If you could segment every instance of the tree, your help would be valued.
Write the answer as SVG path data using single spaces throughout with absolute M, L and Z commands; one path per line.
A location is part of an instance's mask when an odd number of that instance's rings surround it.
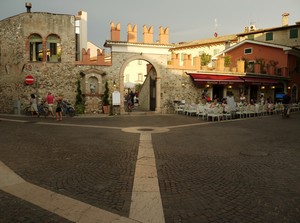
M 211 55 L 210 54 L 202 53 L 201 56 L 201 66 L 207 66 L 211 61 Z
M 106 80 L 105 86 L 104 95 L 103 93 L 102 102 L 103 106 L 106 106 L 110 104 L 109 101 L 109 92 L 108 83 Z
M 76 96 L 75 109 L 77 114 L 83 114 L 85 110 L 85 106 L 84 101 L 82 95 L 81 87 L 80 84 L 80 80 L 78 80 L 77 83 L 77 92 Z
M 224 57 L 224 65 L 225 67 L 229 67 L 231 64 L 231 56 L 227 55 Z

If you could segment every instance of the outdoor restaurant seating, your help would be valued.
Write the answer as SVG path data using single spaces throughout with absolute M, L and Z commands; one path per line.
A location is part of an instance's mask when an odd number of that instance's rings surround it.
M 235 103 L 236 107 L 230 108 L 226 103 L 224 104 L 219 103 L 216 105 L 211 106 L 213 103 L 208 103 L 204 104 L 200 103 L 199 104 L 191 103 L 192 104 L 184 103 L 179 103 L 175 105 L 175 113 L 179 114 L 183 114 L 189 116 L 195 116 L 199 119 L 211 121 L 216 121 L 225 120 L 233 118 L 247 118 L 261 116 L 280 114 L 282 113 L 284 107 L 282 103 L 269 103 L 271 102 L 263 104 L 257 103 L 246 104 L 240 103 Z M 291 111 L 300 111 L 300 103 L 295 103 L 291 105 Z

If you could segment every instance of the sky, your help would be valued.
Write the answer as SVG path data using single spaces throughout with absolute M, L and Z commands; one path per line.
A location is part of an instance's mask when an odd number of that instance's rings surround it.
M 121 41 L 127 41 L 127 24 L 137 25 L 138 41 L 142 43 L 143 24 L 148 27 L 153 26 L 154 33 L 153 38 L 154 41 L 158 40 L 159 27 L 165 28 L 169 27 L 169 43 L 185 42 L 209 38 L 213 37 L 214 33 L 217 32 L 219 36 L 238 33 L 242 33 L 246 26 L 254 25 L 258 28 L 271 28 L 281 26 L 281 15 L 286 12 L 290 13 L 289 20 L 289 25 L 293 25 L 300 20 L 300 0 L 253 0 L 249 1 L 237 0 L 172 0 L 154 0 L 150 1 L 140 0 L 0 0 L 0 20 L 26 12 L 25 3 L 32 2 L 32 12 L 46 12 L 58 14 L 62 14 L 77 15 L 79 11 L 86 11 L 88 18 L 88 40 L 102 48 L 106 40 L 110 40 L 110 21 L 116 24 L 120 22 L 121 28 Z

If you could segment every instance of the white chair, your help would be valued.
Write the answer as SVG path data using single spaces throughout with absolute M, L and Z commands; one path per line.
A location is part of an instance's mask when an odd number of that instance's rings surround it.
M 207 114 L 207 116 L 208 120 L 210 116 L 213 122 L 214 121 L 216 117 L 217 118 L 219 122 L 220 120 L 220 118 L 223 117 L 223 112 L 222 114 L 223 109 L 218 107 L 216 107 L 211 110 L 213 111 Z
M 264 115 L 268 115 L 268 104 L 263 104 L 262 107 L 262 114 Z
M 175 107 L 175 113 L 179 114 L 180 113 L 184 114 L 183 113 L 184 109 L 184 105 L 182 104 L 177 104 L 176 102 Z
M 195 104 L 190 104 L 189 106 L 188 104 L 186 111 L 185 109 L 185 114 L 189 116 L 196 115 L 197 111 L 197 105 Z
M 255 106 L 250 104 L 248 104 L 245 108 L 244 113 L 246 117 L 250 117 L 255 116 Z
M 245 112 L 244 114 L 245 108 L 244 106 L 239 106 L 237 111 L 236 114 L 237 116 L 238 114 L 239 118 L 244 118 L 245 116 Z
M 291 110 L 292 111 L 299 111 L 299 103 L 294 103 L 293 105 L 292 103 Z
M 198 120 L 200 116 L 202 116 L 202 120 L 204 120 L 206 114 L 205 110 L 205 106 L 202 104 L 198 104 L 197 106 L 196 115 L 198 118 Z
M 260 104 L 255 104 L 255 115 L 258 116 L 262 115 L 262 105 Z
M 283 105 L 280 103 L 276 103 L 275 106 L 274 110 L 275 114 L 281 114 L 283 110 Z

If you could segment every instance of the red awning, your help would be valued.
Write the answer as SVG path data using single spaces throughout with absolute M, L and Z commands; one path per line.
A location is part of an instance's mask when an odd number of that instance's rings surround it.
M 270 79 L 263 78 L 247 77 L 242 77 L 242 78 L 245 82 L 246 83 L 254 84 L 259 85 L 271 85 L 278 84 L 279 82 L 278 80 Z
M 227 84 L 242 83 L 246 83 L 254 85 L 274 85 L 279 84 L 279 81 L 274 79 L 265 78 L 253 77 L 246 77 L 238 76 L 222 75 L 210 74 L 204 73 L 206 74 L 200 73 L 186 73 L 191 76 L 194 82 L 198 84 Z
M 192 78 L 194 82 L 198 83 L 207 84 L 227 84 L 242 83 L 245 81 L 238 76 L 222 75 L 203 74 L 193 74 L 189 73 L 189 74 Z

